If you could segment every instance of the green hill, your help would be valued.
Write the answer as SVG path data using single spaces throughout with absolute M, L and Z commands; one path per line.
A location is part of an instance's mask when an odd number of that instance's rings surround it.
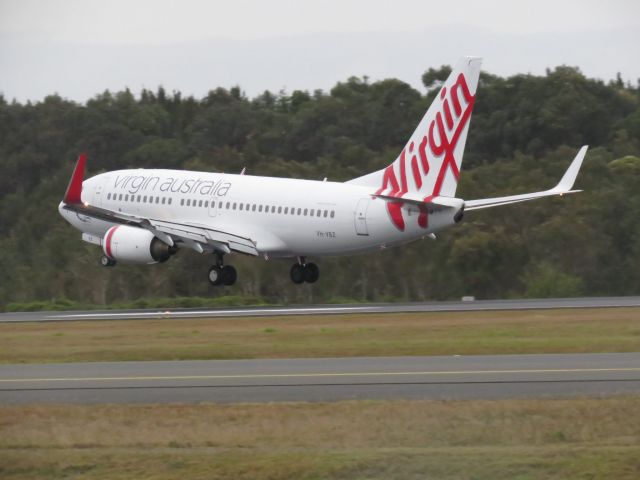
M 244 166 L 250 174 L 338 180 L 349 179 L 385 166 L 395 158 L 431 100 L 439 81 L 447 75 L 449 68 L 429 69 L 423 77 L 427 95 L 396 79 L 373 82 L 353 76 L 327 92 L 270 93 L 247 99 L 238 87 L 212 90 L 202 100 L 163 91 L 103 92 L 83 105 L 52 95 L 40 102 L 23 104 L 0 99 L 0 310 L 10 303 L 58 300 L 58 304 L 108 304 L 152 297 L 241 295 L 276 302 L 321 302 L 349 299 L 365 301 L 443 299 L 471 295 L 481 298 L 531 296 L 626 295 L 640 292 L 640 88 L 586 78 L 577 68 L 561 66 L 543 76 L 519 75 L 506 78 L 482 74 L 457 195 L 467 199 L 544 189 L 554 184 L 582 144 L 591 146 L 576 186 L 586 192 L 571 197 L 552 199 L 467 214 L 464 223 L 430 240 L 370 255 L 318 260 L 323 274 L 318 285 L 293 286 L 288 277 L 289 262 L 234 257 L 241 278 L 235 288 L 213 289 L 205 279 L 210 260 L 186 250 L 164 265 L 102 269 L 98 265 L 99 248 L 81 242 L 79 233 L 58 217 L 57 208 L 79 151 L 89 152 L 89 175 L 116 168 L 150 167 L 239 172 Z

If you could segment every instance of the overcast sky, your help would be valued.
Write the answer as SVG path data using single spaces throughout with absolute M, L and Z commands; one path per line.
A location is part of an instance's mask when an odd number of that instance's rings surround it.
M 0 90 L 7 99 L 38 100 L 53 92 L 81 102 L 106 89 L 118 90 L 128 86 L 135 94 L 144 87 L 154 89 L 159 85 L 201 97 L 214 87 L 239 85 L 251 97 L 265 90 L 327 89 L 352 75 L 367 75 L 372 79 L 399 78 L 422 90 L 420 76 L 427 68 L 455 62 L 462 55 L 482 55 L 484 70 L 498 74 L 528 73 L 543 74 L 546 68 L 564 64 L 580 67 L 586 75 L 611 80 L 619 72 L 634 84 L 640 76 L 640 0 L 471 1 L 349 0 L 275 0 L 263 1 L 229 0 L 223 2 L 198 0 L 0 0 Z

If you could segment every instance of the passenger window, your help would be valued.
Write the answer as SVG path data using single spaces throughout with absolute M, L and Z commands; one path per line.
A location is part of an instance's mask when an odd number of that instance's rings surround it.
M 301 215 L 301 208 L 298 208 L 297 211 L 297 215 Z
M 271 213 L 275 213 L 276 209 L 275 205 L 274 207 L 273 205 L 271 208 Z
M 258 210 L 258 212 L 262 212 L 263 208 L 263 206 L 261 205 L 259 205 Z
M 186 206 L 190 206 L 191 201 L 192 200 L 188 199 L 186 201 Z
M 277 210 L 277 213 L 280 214 L 282 213 L 282 208 L 280 205 Z
M 198 205 L 200 207 L 202 207 L 203 203 L 203 201 L 201 200 L 199 200 Z
M 308 210 L 309 209 L 304 209 L 303 214 L 305 216 L 307 216 Z
M 289 208 L 287 207 L 285 207 L 284 210 L 284 214 L 288 214 L 288 212 Z
M 238 203 L 233 203 L 233 205 L 232 209 L 235 210 L 236 210 L 237 204 Z
M 256 210 L 256 206 L 254 203 L 252 206 L 252 211 L 255 212 Z
M 160 197 L 155 197 L 155 202 L 157 205 L 160 201 Z
M 326 218 L 328 215 L 328 211 L 326 210 L 324 210 L 324 217 Z
M 334 218 L 335 212 L 333 211 L 331 211 L 330 216 L 332 218 Z
M 239 210 L 242 211 L 243 209 L 243 203 L 240 203 L 239 206 Z
M 162 199 L 161 203 L 164 205 L 166 201 L 166 197 L 162 197 Z
M 172 202 L 172 198 L 168 198 L 168 203 L 170 206 Z

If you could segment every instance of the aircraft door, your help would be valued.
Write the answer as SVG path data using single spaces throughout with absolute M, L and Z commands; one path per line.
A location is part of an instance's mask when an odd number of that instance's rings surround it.
M 371 200 L 368 198 L 364 198 L 359 200 L 356 207 L 355 216 L 355 229 L 357 235 L 365 236 L 369 235 L 366 218 L 366 214 Z
M 108 176 L 105 176 L 99 180 L 95 185 L 92 202 L 93 205 L 101 207 L 103 204 L 104 187 L 108 184 L 109 178 Z
M 211 217 L 216 217 L 218 214 L 218 203 L 220 202 L 220 198 L 216 197 L 212 197 L 209 204 L 209 209 L 208 209 L 210 218 Z

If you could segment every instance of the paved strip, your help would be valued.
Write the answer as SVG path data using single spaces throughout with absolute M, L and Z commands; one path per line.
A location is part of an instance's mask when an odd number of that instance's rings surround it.
M 522 355 L 487 356 L 387 357 L 311 359 L 95 363 L 28 365 L 0 365 L 0 403 L 10 404 L 31 403 L 121 403 L 327 401 L 350 399 L 461 399 L 531 397 L 578 395 L 640 394 L 640 353 L 616 354 Z
M 640 297 L 598 297 L 558 299 L 483 300 L 473 301 L 404 303 L 356 305 L 315 305 L 303 307 L 263 307 L 204 309 L 180 309 L 160 310 L 156 309 L 58 312 L 20 312 L 0 314 L 0 323 L 23 322 L 104 320 L 133 320 L 163 318 L 179 319 L 184 318 L 218 318 L 258 316 L 309 315 L 363 313 L 441 312 L 519 310 L 580 308 L 605 308 L 640 307 Z
M 460 375 L 514 374 L 549 373 L 585 373 L 618 372 L 640 372 L 640 367 L 630 367 L 626 368 L 554 369 L 500 370 L 436 371 L 394 372 L 362 372 L 340 373 L 333 372 L 329 373 L 257 374 L 217 375 L 191 375 L 169 376 L 133 376 L 111 377 L 74 377 L 52 378 L 0 378 L 0 383 L 59 382 L 94 382 L 122 380 L 127 381 L 170 380 L 198 380 L 229 379 L 248 379 L 299 378 L 347 377 L 390 376 L 424 376 L 445 375 L 449 376 Z

